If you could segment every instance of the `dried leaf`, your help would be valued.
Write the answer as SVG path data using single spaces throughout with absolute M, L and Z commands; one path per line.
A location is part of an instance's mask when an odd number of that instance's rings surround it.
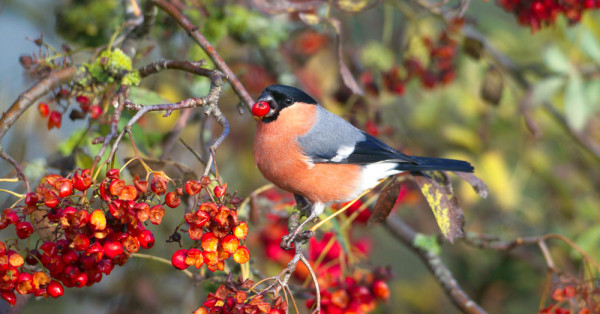
M 459 204 L 457 199 L 453 194 L 452 188 L 446 173 L 434 171 L 426 174 L 418 175 L 414 177 L 433 212 L 439 227 L 446 238 L 453 244 L 455 238 L 464 237 L 464 217 L 462 209 Z
M 395 175 L 389 184 L 383 189 L 378 198 L 377 202 L 373 208 L 371 215 L 368 221 L 368 225 L 385 221 L 385 220 L 389 215 L 395 204 L 401 189 L 401 183 Z
M 338 60 L 340 71 L 341 76 L 344 83 L 352 92 L 359 95 L 363 95 L 364 93 L 351 73 L 349 69 L 343 60 L 342 34 L 341 31 L 341 24 L 339 20 L 331 18 L 329 21 L 333 27 L 336 33 L 337 40 L 337 44 Z
M 504 84 L 503 78 L 501 72 L 493 66 L 486 71 L 481 87 L 480 92 L 481 97 L 488 102 L 493 105 L 498 105 L 500 102 L 502 96 Z
M 467 36 L 464 40 L 463 46 L 464 51 L 475 60 L 479 60 L 482 54 L 484 47 L 483 42 L 478 39 L 473 37 L 469 37 Z
M 461 178 L 469 183 L 478 194 L 480 197 L 485 198 L 488 196 L 489 192 L 488 186 L 486 185 L 484 181 L 477 177 L 472 173 L 458 172 L 453 172 Z

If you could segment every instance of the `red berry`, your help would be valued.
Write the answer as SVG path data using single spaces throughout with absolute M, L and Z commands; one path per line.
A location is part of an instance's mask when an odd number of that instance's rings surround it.
M 47 293 L 53 298 L 56 298 L 63 295 L 64 293 L 64 288 L 61 284 L 61 283 L 55 280 L 52 280 L 48 285 L 46 288 Z
M 116 168 L 112 168 L 114 169 L 109 169 L 106 174 L 106 176 L 109 180 L 110 179 L 116 180 L 120 178 L 120 170 Z
M 56 246 L 56 243 L 51 241 L 46 241 L 40 246 L 40 250 L 42 250 L 43 251 L 45 255 L 50 255 L 48 256 L 56 255 L 58 252 L 58 250 Z
M 89 99 L 87 96 L 81 95 L 76 97 L 76 101 L 80 104 L 80 106 L 83 111 L 87 111 L 89 108 Z
M 78 273 L 72 278 L 73 285 L 76 287 L 81 287 L 85 286 L 88 280 L 88 277 L 86 273 L 82 272 Z
M 37 205 L 38 199 L 37 195 L 35 193 L 31 192 L 29 193 L 27 193 L 24 202 L 26 205 L 33 206 Z
M 377 297 L 385 301 L 387 301 L 388 300 L 390 295 L 390 291 L 388 286 L 386 282 L 382 280 L 377 280 L 373 285 L 373 294 Z
M 89 237 L 81 233 L 78 233 L 74 238 L 72 241 L 73 246 L 75 250 L 81 251 L 85 251 L 90 245 L 90 241 Z
M 213 191 L 216 197 L 220 198 L 220 197 L 224 195 L 227 189 L 227 183 L 222 184 L 224 185 L 219 185 L 215 187 Z
M 12 291 L 2 291 L 0 294 L 1 297 L 5 300 L 12 306 L 14 306 L 17 300 L 16 297 L 15 293 Z
M 174 267 L 180 270 L 186 269 L 189 265 L 186 264 L 185 261 L 187 254 L 187 250 L 185 249 L 181 249 L 177 251 L 172 255 L 172 257 L 171 262 Z
M 153 174 L 153 177 L 150 184 L 151 190 L 157 195 L 161 195 L 165 194 L 168 187 L 168 183 L 169 179 L 167 175 L 163 172 L 162 171 L 158 171 Z
M 90 116 L 93 119 L 97 119 L 101 116 L 103 111 L 101 106 L 96 105 L 94 105 L 89 108 Z
M 85 255 L 90 255 L 94 257 L 96 261 L 100 261 L 103 257 L 104 255 L 104 251 L 103 247 L 100 243 L 96 242 L 95 242 L 88 247 L 85 252 Z
M 118 255 L 123 253 L 123 246 L 120 242 L 116 241 L 109 241 L 111 242 L 106 242 L 103 246 L 104 251 L 104 255 L 110 258 L 113 258 Z
M 143 248 L 147 249 L 152 248 L 155 242 L 155 239 L 152 232 L 149 230 L 145 230 L 143 231 L 142 231 L 138 237 L 137 237 L 140 242 L 140 244 Z
M 67 179 L 62 179 L 64 180 L 61 180 L 58 186 L 59 192 L 59 197 L 62 198 L 63 198 L 72 194 L 73 190 L 73 185 L 72 181 Z
M 17 214 L 11 209 L 8 209 L 8 208 L 4 210 L 3 211 L 1 216 L 3 221 L 4 220 L 6 221 L 10 224 L 12 224 L 16 226 L 19 222 L 20 220 Z
M 49 108 L 47 104 L 43 102 L 41 102 L 40 104 L 39 102 L 38 109 L 39 111 L 41 116 L 45 118 L 46 117 L 48 116 L 49 112 Z
M 56 111 L 52 111 L 50 114 L 48 121 L 48 125 L 47 126 L 48 130 L 52 130 L 50 129 L 57 127 L 55 128 L 60 129 L 62 120 L 62 115 L 60 112 Z
M 16 229 L 16 233 L 19 238 L 22 239 L 28 238 L 33 232 L 33 228 L 30 222 L 28 222 L 24 221 L 17 224 Z
M 171 191 L 172 192 L 168 192 L 165 197 L 165 201 L 166 205 L 172 208 L 178 207 L 181 201 L 180 199 L 175 192 Z
M 256 117 L 263 117 L 269 113 L 270 109 L 270 108 L 269 104 L 265 101 L 261 101 L 256 103 L 255 103 L 252 108 L 252 114 Z
M 91 185 L 91 173 L 90 169 L 85 169 L 81 171 L 81 175 L 77 170 L 74 175 L 72 179 L 73 185 L 74 188 L 80 191 L 84 191 L 88 189 Z
M 198 181 L 192 180 L 190 180 L 186 182 L 185 187 L 185 191 L 190 195 L 196 195 L 201 189 L 201 185 Z

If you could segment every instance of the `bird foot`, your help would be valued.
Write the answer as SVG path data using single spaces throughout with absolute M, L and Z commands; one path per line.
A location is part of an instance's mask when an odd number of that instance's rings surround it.
M 302 231 L 301 228 L 297 228 L 290 233 L 282 237 L 281 248 L 285 250 L 288 250 L 292 248 L 292 244 L 296 243 L 297 241 L 301 241 L 301 243 L 306 243 L 309 239 L 315 235 L 315 231 L 308 230 Z

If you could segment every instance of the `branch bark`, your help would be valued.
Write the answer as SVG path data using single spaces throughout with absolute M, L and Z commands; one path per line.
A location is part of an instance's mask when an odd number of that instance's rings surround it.
M 385 222 L 385 226 L 388 231 L 418 255 L 438 282 L 442 287 L 451 301 L 455 304 L 457 308 L 466 313 L 488 313 L 468 296 L 460 286 L 440 257 L 436 254 L 415 245 L 414 241 L 416 233 L 411 227 L 406 224 L 398 217 L 394 215 L 390 215 Z
M 224 77 L 227 79 L 238 96 L 250 111 L 254 101 L 237 77 L 214 48 L 208 41 L 198 30 L 199 29 L 189 21 L 186 16 L 181 13 L 177 7 L 165 0 L 151 0 L 155 5 L 168 14 L 188 33 L 209 56 L 220 71 L 224 73 Z
M 17 176 L 21 178 L 25 184 L 28 191 L 31 191 L 29 183 L 20 166 L 12 157 L 5 152 L 1 144 L 2 140 L 10 128 L 26 110 L 30 107 L 39 99 L 55 88 L 69 81 L 75 76 L 77 71 L 75 67 L 67 67 L 51 72 L 44 78 L 39 81 L 24 93 L 23 92 L 4 114 L 0 117 L 0 157 L 4 159 L 14 167 L 17 173 Z

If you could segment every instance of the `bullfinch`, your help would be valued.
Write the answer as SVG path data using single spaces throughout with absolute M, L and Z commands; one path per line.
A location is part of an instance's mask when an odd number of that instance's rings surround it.
M 300 231 L 302 226 L 322 213 L 326 205 L 353 200 L 363 192 L 376 186 L 380 180 L 405 171 L 415 172 L 436 170 L 445 171 L 473 172 L 474 168 L 467 162 L 459 160 L 408 156 L 392 148 L 376 138 L 358 129 L 348 122 L 320 106 L 312 97 L 297 88 L 281 85 L 272 85 L 264 89 L 251 111 L 257 120 L 257 128 L 253 146 L 255 163 L 264 177 L 280 188 L 293 193 L 299 209 L 307 210 L 308 219 L 295 231 Z

